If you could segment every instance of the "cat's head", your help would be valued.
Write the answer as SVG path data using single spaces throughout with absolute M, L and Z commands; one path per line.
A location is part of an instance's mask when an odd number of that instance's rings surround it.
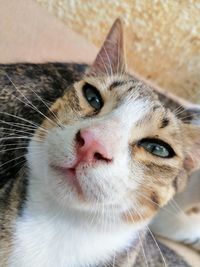
M 127 73 L 125 65 L 124 56 L 122 26 L 120 20 L 116 20 L 94 63 L 88 70 L 83 79 L 73 84 L 66 92 L 64 96 L 60 98 L 51 106 L 50 119 L 45 119 L 30 143 L 28 157 L 32 178 L 31 182 L 49 198 L 61 205 L 70 208 L 88 211 L 100 209 L 111 210 L 116 213 L 123 221 L 136 222 L 151 218 L 159 208 L 165 204 L 185 182 L 185 178 L 189 172 L 198 167 L 200 160 L 200 127 L 185 123 L 159 101 L 158 97 L 148 85 Z

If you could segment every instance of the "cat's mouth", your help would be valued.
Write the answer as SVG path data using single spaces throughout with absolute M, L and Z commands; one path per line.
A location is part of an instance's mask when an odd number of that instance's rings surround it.
M 59 173 L 64 177 L 65 177 L 67 181 L 76 191 L 79 196 L 83 196 L 83 192 L 78 178 L 77 175 L 77 170 L 78 164 L 76 164 L 72 167 L 68 167 L 60 166 L 51 165 L 51 167 Z
M 74 187 L 78 194 L 79 195 L 83 196 L 83 192 L 77 176 L 76 170 L 76 166 L 72 168 L 64 168 L 60 167 L 60 170 L 67 178 L 72 187 Z

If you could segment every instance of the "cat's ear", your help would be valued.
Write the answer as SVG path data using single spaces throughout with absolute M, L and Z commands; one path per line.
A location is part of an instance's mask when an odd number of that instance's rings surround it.
M 125 64 L 124 47 L 123 32 L 123 28 L 121 20 L 118 18 L 114 23 L 103 44 L 96 58 L 89 71 L 89 74 L 96 74 L 111 75 L 119 73 L 123 73 L 125 70 Z
M 187 142 L 186 149 L 186 153 L 184 161 L 184 167 L 186 170 L 189 173 L 198 169 L 200 169 L 200 126 L 191 124 L 184 124 L 183 129 L 187 136 L 186 138 Z

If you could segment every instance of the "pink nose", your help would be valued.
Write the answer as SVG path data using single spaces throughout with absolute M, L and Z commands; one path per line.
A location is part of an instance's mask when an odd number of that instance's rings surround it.
M 82 130 L 78 132 L 76 136 L 77 148 L 77 152 L 78 160 L 79 162 L 83 162 L 92 163 L 98 161 L 110 162 L 112 159 L 112 157 L 108 154 L 107 150 L 104 145 L 99 142 L 98 140 L 90 130 Z

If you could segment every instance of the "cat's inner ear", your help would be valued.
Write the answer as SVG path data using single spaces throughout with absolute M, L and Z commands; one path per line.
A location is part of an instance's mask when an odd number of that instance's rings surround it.
M 186 151 L 186 154 L 184 162 L 184 168 L 189 172 L 196 171 L 194 170 L 200 169 L 200 126 L 194 125 L 188 125 L 184 127 L 187 135 L 187 145 L 188 147 Z
M 117 19 L 114 23 L 103 44 L 95 60 L 90 69 L 89 74 L 96 74 L 111 75 L 119 73 L 119 74 L 124 72 L 125 70 L 125 64 L 124 47 L 123 32 L 123 28 L 122 23 L 120 19 Z

